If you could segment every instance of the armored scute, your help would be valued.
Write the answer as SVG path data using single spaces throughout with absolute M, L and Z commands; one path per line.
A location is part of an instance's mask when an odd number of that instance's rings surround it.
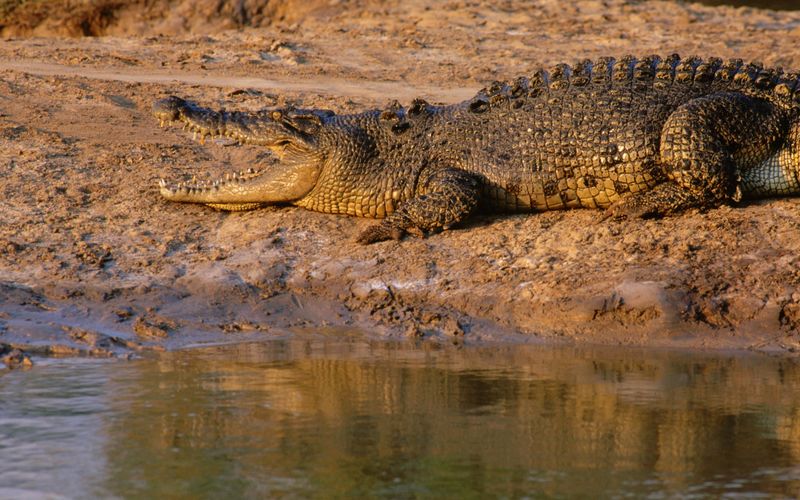
M 155 103 L 153 112 L 162 122 L 177 121 L 201 136 L 224 136 L 269 148 L 281 157 L 280 164 L 258 172 L 252 170 L 221 181 L 198 185 L 161 183 L 161 194 L 171 201 L 203 203 L 219 209 L 242 210 L 277 203 L 290 203 L 322 212 L 384 219 L 361 234 L 359 241 L 366 243 L 448 228 L 477 211 L 534 211 L 580 207 L 605 209 L 608 215 L 618 217 L 661 216 L 693 207 L 707 208 L 748 198 L 792 195 L 800 192 L 800 86 L 800 75 L 737 60 L 659 57 L 586 60 L 571 66 L 563 64 L 508 82 L 495 82 L 466 102 L 436 107 L 419 98 L 405 108 L 395 102 L 384 109 L 343 116 L 324 110 L 276 109 L 254 113 L 211 111 L 173 96 Z

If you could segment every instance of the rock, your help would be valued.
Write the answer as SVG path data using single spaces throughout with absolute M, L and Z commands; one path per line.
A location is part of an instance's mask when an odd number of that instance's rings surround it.
M 21 367 L 25 368 L 33 366 L 33 362 L 27 354 L 18 348 L 12 348 L 7 345 L 0 344 L 0 363 L 4 364 L 7 368 L 12 369 Z

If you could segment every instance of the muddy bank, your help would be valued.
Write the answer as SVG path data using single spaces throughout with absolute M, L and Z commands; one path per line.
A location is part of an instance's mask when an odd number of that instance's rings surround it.
M 142 350 L 285 335 L 312 330 L 323 336 L 355 331 L 378 337 L 405 337 L 437 342 L 574 342 L 698 348 L 739 348 L 793 353 L 800 347 L 800 199 L 769 200 L 654 221 L 600 222 L 598 212 L 580 210 L 527 215 L 477 217 L 466 226 L 428 238 L 358 246 L 353 239 L 373 221 L 312 213 L 294 208 L 273 208 L 245 213 L 223 213 L 199 206 L 167 204 L 157 195 L 156 180 L 210 177 L 273 161 L 263 150 L 216 141 L 202 146 L 178 131 L 159 129 L 148 112 L 153 99 L 175 93 L 213 106 L 251 110 L 281 104 L 324 107 L 343 112 L 384 105 L 392 97 L 407 102 L 417 94 L 435 102 L 455 102 L 491 81 L 531 73 L 539 66 L 603 55 L 673 53 L 757 59 L 771 65 L 800 68 L 800 17 L 799 13 L 666 2 L 580 1 L 571 6 L 546 0 L 531 2 L 407 2 L 385 5 L 362 3 L 310 12 L 300 20 L 276 20 L 261 27 L 196 34 L 86 38 L 8 38 L 0 47 L 0 339 L 4 353 L 14 348 L 49 354 L 127 355 Z
M 310 14 L 328 10 L 335 11 L 337 3 L 321 0 L 283 0 L 279 1 L 245 0 L 65 0 L 29 1 L 25 0 L 0 0 L 0 36 L 64 36 L 69 37 L 92 36 L 170 35 L 188 33 L 200 34 L 217 32 L 228 29 L 263 27 L 278 23 L 289 24 L 300 22 Z

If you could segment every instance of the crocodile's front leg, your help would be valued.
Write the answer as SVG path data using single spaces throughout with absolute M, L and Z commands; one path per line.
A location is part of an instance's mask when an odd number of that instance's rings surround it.
M 780 149 L 787 138 L 789 119 L 787 111 L 768 101 L 733 92 L 725 92 L 695 99 L 680 107 L 669 117 L 662 130 L 660 150 L 660 163 L 668 180 L 643 193 L 624 197 L 609 208 L 607 215 L 640 217 L 676 213 L 692 207 L 707 208 L 742 199 L 741 173 L 758 168 Z
M 453 168 L 436 168 L 425 171 L 420 175 L 414 197 L 400 205 L 398 209 L 387 217 L 380 223 L 372 226 L 360 234 L 357 241 L 363 244 L 367 244 L 390 239 L 399 239 L 408 233 L 419 235 L 442 229 L 446 229 L 466 218 L 477 207 L 479 199 L 479 180 L 472 174 Z

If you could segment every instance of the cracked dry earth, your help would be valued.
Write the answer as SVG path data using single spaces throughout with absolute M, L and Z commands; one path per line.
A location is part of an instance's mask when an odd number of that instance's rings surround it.
M 313 10 L 299 21 L 228 31 L 87 38 L 7 38 L 0 46 L 0 355 L 10 364 L 23 362 L 27 354 L 125 356 L 144 350 L 294 335 L 361 335 L 461 343 L 494 342 L 594 343 L 692 348 L 743 349 L 796 354 L 800 339 L 800 199 L 775 199 L 655 220 L 602 223 L 598 212 L 586 210 L 475 218 L 465 226 L 427 238 L 358 246 L 354 238 L 373 221 L 318 214 L 287 206 L 242 213 L 224 213 L 200 206 L 165 203 L 157 193 L 157 179 L 207 178 L 275 161 L 265 151 L 220 140 L 201 145 L 175 129 L 160 130 L 149 112 L 153 100 L 173 93 L 214 107 L 249 110 L 283 104 L 324 107 L 344 113 L 420 96 L 437 103 L 466 99 L 488 82 L 532 73 L 537 67 L 601 55 L 691 53 L 760 60 L 769 65 L 800 68 L 800 13 L 647 1 L 507 2 L 458 1 L 378 3 L 356 2 L 349 8 Z

